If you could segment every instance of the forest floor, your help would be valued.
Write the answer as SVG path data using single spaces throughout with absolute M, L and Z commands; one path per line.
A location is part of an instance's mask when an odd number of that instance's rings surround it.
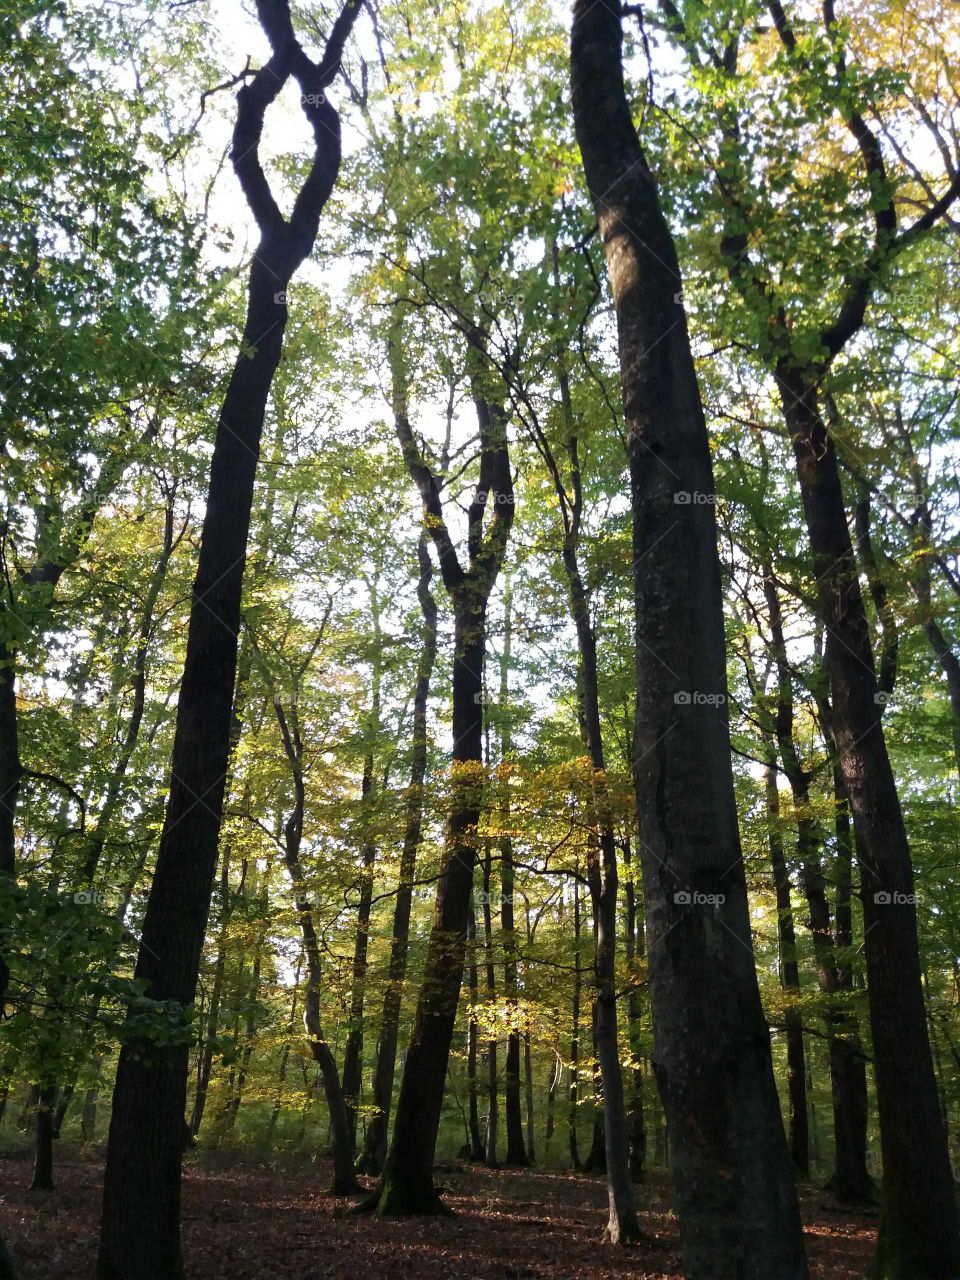
M 455 1217 L 384 1221 L 347 1213 L 351 1202 L 324 1195 L 330 1172 L 325 1162 L 290 1158 L 261 1161 L 225 1153 L 223 1157 L 189 1157 L 185 1168 L 183 1242 L 188 1275 L 197 1280 L 435 1280 L 541 1280 L 601 1280 L 616 1276 L 681 1280 L 677 1223 L 670 1213 L 668 1183 L 657 1175 L 638 1189 L 642 1225 L 654 1242 L 626 1250 L 599 1244 L 605 1217 L 605 1183 L 600 1179 L 547 1171 L 490 1170 L 450 1164 L 437 1173 Z M 19 1265 L 21 1280 L 88 1280 L 93 1275 L 100 1208 L 102 1154 L 57 1150 L 56 1191 L 30 1192 L 31 1167 L 25 1155 L 0 1158 L 0 1231 Z M 845 1280 L 862 1277 L 872 1248 L 876 1219 L 840 1212 L 823 1193 L 807 1191 L 801 1196 L 811 1274 L 819 1280 Z

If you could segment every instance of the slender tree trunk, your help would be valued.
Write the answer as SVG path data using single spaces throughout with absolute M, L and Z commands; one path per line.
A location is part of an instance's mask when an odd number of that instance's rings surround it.
M 471 1015 L 467 1030 L 467 1068 L 469 1157 L 471 1161 L 481 1162 L 486 1158 L 479 1117 L 477 1071 L 479 1029 L 475 1018 Z M 468 980 L 470 988 L 471 1008 L 476 1008 L 479 999 L 478 970 L 475 957 L 476 937 L 476 926 L 475 915 L 472 908 L 468 926 L 468 946 L 470 953 Z
M 526 1167 L 529 1163 L 524 1137 L 521 1092 L 521 1034 L 517 1017 L 518 974 L 516 933 L 515 928 L 513 844 L 510 834 L 505 834 L 499 841 L 501 894 L 501 933 L 504 952 L 504 993 L 510 1012 L 505 1064 L 504 1107 L 507 1146 L 504 1164 L 510 1167 Z M 501 728 L 499 748 L 501 765 L 506 766 L 512 750 L 509 699 L 509 675 L 512 653 L 512 592 L 508 576 L 504 586 L 504 628 L 501 654 L 498 699 Z M 501 823 L 508 824 L 510 812 L 509 778 L 504 777 L 499 788 Z
M 903 818 L 881 724 L 881 706 L 870 641 L 833 442 L 817 408 L 819 373 L 784 361 L 777 366 L 777 382 L 793 446 L 817 583 L 819 608 L 826 631 L 826 656 L 833 698 L 831 726 L 850 805 L 861 875 L 866 958 L 883 1166 L 880 1221 L 874 1273 L 883 1280 L 916 1275 L 941 1280 L 960 1274 L 960 1228 L 945 1135 L 940 1115 L 921 986 L 913 871 Z
M 372 806 L 375 799 L 374 785 L 375 743 L 380 731 L 380 693 L 382 646 L 379 600 L 374 582 L 370 586 L 375 650 L 372 681 L 371 706 L 367 729 L 369 742 L 365 753 L 361 787 L 362 837 L 362 869 L 352 972 L 350 1019 L 344 1053 L 343 1088 L 352 1140 L 356 1144 L 357 1110 L 361 1100 L 363 1044 L 363 1023 L 371 910 L 373 894 L 376 845 L 372 831 Z
M 800 1219 L 772 1067 L 769 1034 L 758 991 L 730 762 L 721 586 L 708 440 L 679 291 L 681 284 L 677 255 L 635 128 L 623 83 L 620 12 L 613 0 L 575 0 L 571 48 L 574 120 L 588 187 L 593 195 L 617 317 L 633 514 L 637 695 L 634 759 L 654 1033 L 654 1066 L 672 1138 L 677 1203 L 687 1280 L 737 1275 L 743 1280 L 799 1280 L 807 1275 Z
M 498 1042 L 495 1034 L 487 1043 L 487 1120 L 485 1138 L 485 1164 L 492 1169 L 498 1167 L 497 1154 L 499 1131 L 498 1060 Z M 496 982 L 492 951 L 491 852 L 488 843 L 483 866 L 483 887 L 482 910 L 484 926 L 485 974 L 486 1003 L 491 1012 L 491 1023 L 496 1027 L 496 1019 L 493 1013 L 496 1000 Z
M 534 1080 L 532 1060 L 531 1034 L 528 1029 L 523 1035 L 524 1059 L 524 1077 L 526 1121 L 526 1156 L 528 1164 L 533 1164 L 535 1160 L 535 1118 L 534 1095 Z
M 427 760 L 427 716 L 430 687 L 436 657 L 438 609 L 430 588 L 433 571 L 426 534 L 422 534 L 418 546 L 419 574 L 417 592 L 423 619 L 423 632 L 414 698 L 411 766 L 406 805 L 406 816 L 393 921 L 390 958 L 380 1024 L 380 1035 L 373 1081 L 373 1103 L 377 1110 L 368 1124 L 364 1149 L 359 1167 L 365 1172 L 378 1173 L 382 1170 L 387 1151 L 387 1135 L 392 1099 L 403 987 L 406 971 L 413 884 L 422 831 L 423 789 Z
M 487 603 L 502 565 L 515 509 L 505 417 L 482 393 L 483 335 L 470 334 L 474 396 L 480 435 L 480 475 L 467 516 L 469 569 L 462 568 L 446 524 L 437 480 L 421 456 L 407 417 L 405 384 L 399 391 L 403 412 L 397 415 L 397 430 L 407 467 L 423 498 L 427 526 L 438 550 L 441 573 L 454 607 L 454 661 L 452 665 L 452 733 L 451 800 L 433 922 L 413 1030 L 397 1104 L 395 1129 L 380 1183 L 368 1205 L 383 1215 L 439 1212 L 443 1208 L 433 1185 L 432 1169 L 443 1099 L 448 1060 L 464 967 L 482 789 L 482 702 Z M 484 516 L 489 497 L 493 515 L 485 529 Z M 395 362 L 399 355 L 399 342 L 391 344 Z
M 557 1053 L 550 1070 L 546 1098 L 546 1115 L 544 1135 L 545 1156 L 549 1156 L 550 1143 L 554 1134 L 557 1090 L 562 1079 L 563 1069 L 563 1064 L 561 1056 Z
M 572 1031 L 571 1035 L 569 1103 L 569 1147 L 571 1168 L 576 1173 L 582 1168 L 579 1154 L 577 1129 L 579 1098 L 580 1021 L 582 992 L 582 969 L 580 952 L 581 916 L 579 881 L 575 876 L 573 883 L 573 895 L 574 951 L 575 957 L 572 1002 Z
M 641 995 L 633 981 L 627 999 L 628 1034 L 634 1063 L 631 1075 L 631 1094 L 627 1114 L 631 1176 L 636 1181 L 643 1180 L 647 1142 L 644 1109 L 644 1082 L 641 1049 Z M 642 925 L 638 929 L 636 895 L 632 871 L 632 855 L 630 838 L 624 841 L 624 861 L 628 874 L 625 887 L 626 929 L 625 956 L 629 970 L 636 961 L 644 956 L 644 943 Z
M 302 954 L 298 959 L 291 1001 L 290 1017 L 287 1028 L 288 1039 L 283 1046 L 279 1065 L 276 1097 L 266 1132 L 267 1146 L 271 1145 L 282 1106 L 284 1088 L 291 1044 L 296 1026 L 296 1016 L 303 959 Z
M 323 91 L 337 75 L 343 46 L 360 7 L 349 3 L 334 25 L 320 66 L 313 64 L 294 38 L 287 0 L 262 0 L 257 11 L 273 49 L 270 59 L 239 91 L 233 153 L 234 167 L 262 235 L 250 269 L 247 312 L 240 355 L 232 373 L 217 428 L 179 698 L 166 816 L 135 969 L 148 997 L 187 1011 L 193 1005 L 216 862 L 229 743 L 243 575 L 257 461 L 268 395 L 280 360 L 287 312 L 284 289 L 314 243 L 322 210 L 336 180 L 340 159 L 339 118 Z M 185 1019 L 163 1045 L 135 1035 L 131 1022 L 120 1052 L 108 1144 L 98 1274 L 101 1280 L 177 1280 L 183 1273 L 180 1239 L 180 1179 L 190 1024 Z M 301 86 L 301 108 L 314 129 L 315 156 L 287 222 L 280 213 L 259 161 L 257 148 L 266 112 L 292 74 Z
M 791 884 L 785 858 L 781 824 L 778 779 L 774 745 L 769 738 L 765 744 L 767 759 L 765 774 L 765 786 L 768 832 L 768 843 L 778 911 L 778 957 L 781 987 L 786 998 L 785 1024 L 787 1048 L 787 1078 L 790 1120 L 789 1125 L 789 1142 L 792 1160 L 799 1177 L 809 1177 L 809 1130 L 806 1088 L 806 1069 L 800 996 L 801 990 L 793 913 Z
M 199 1062 L 196 1088 L 189 1126 L 191 1137 L 195 1139 L 199 1134 L 205 1109 L 212 1069 L 215 1041 L 218 1028 L 226 965 L 226 934 L 231 913 L 231 901 L 229 879 L 231 845 L 226 842 L 221 855 L 220 899 L 221 913 L 218 943 L 204 1037 Z

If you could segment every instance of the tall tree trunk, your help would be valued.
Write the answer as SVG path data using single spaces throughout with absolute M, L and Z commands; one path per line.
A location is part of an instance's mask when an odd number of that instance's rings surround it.
M 867 1169 L 868 1100 L 866 1066 L 856 1014 L 852 1012 L 830 1044 L 830 1067 L 834 1101 L 835 1167 L 829 1186 L 838 1199 L 846 1203 L 860 1204 L 874 1200 L 873 1184 Z M 853 839 L 845 787 L 841 770 L 834 756 L 833 765 L 834 809 L 837 852 L 835 867 L 835 942 L 838 954 L 838 991 L 851 994 L 854 988 L 851 958 L 853 939 L 851 894 L 852 884 Z
M 789 1142 L 792 1160 L 798 1175 L 804 1178 L 809 1177 L 809 1130 L 806 1088 L 806 1069 L 800 996 L 801 990 L 793 913 L 791 884 L 785 858 L 781 822 L 777 767 L 773 741 L 768 737 L 765 743 L 767 762 L 765 769 L 765 787 L 769 850 L 777 904 L 778 922 L 778 963 L 781 987 L 786 999 L 785 1024 L 787 1050 L 787 1079 L 789 1106 Z
M 526 1030 L 523 1037 L 524 1059 L 524 1081 L 526 1124 L 526 1159 L 529 1164 L 533 1164 L 535 1160 L 535 1117 L 534 1094 L 534 1080 L 532 1060 L 532 1048 L 530 1031 Z
M 708 440 L 679 291 L 681 282 L 676 252 L 633 121 L 623 82 L 620 9 L 612 0 L 575 0 L 571 48 L 574 123 L 607 261 L 617 320 L 633 511 L 637 700 L 634 758 L 655 1046 L 654 1065 L 671 1134 L 677 1203 L 687 1280 L 737 1274 L 744 1280 L 796 1280 L 807 1275 L 800 1219 L 772 1067 L 770 1042 L 756 979 L 729 748 L 721 587 Z
M 927 1030 L 921 984 L 913 872 L 905 827 L 881 723 L 881 708 L 869 632 L 849 530 L 834 445 L 817 406 L 820 372 L 781 359 L 776 378 L 793 447 L 815 571 L 820 615 L 826 629 L 825 655 L 833 693 L 831 726 L 852 814 L 861 878 L 867 971 L 883 1169 L 875 1274 L 884 1280 L 916 1275 L 942 1280 L 960 1274 L 960 1227 Z
M 475 1017 L 471 1013 L 467 1030 L 467 1070 L 469 1157 L 473 1162 L 483 1162 L 485 1155 L 479 1117 L 477 1073 L 479 1030 Z M 475 1009 L 479 1000 L 478 969 L 476 962 L 476 925 L 475 914 L 472 907 L 468 925 L 468 943 L 469 955 L 468 974 L 471 1008 Z
M 631 1075 L 631 1094 L 627 1114 L 631 1176 L 636 1181 L 643 1180 L 647 1141 L 644 1111 L 644 1081 L 641 1049 L 641 996 L 635 980 L 632 980 L 627 1000 L 628 1034 L 634 1063 Z M 644 954 L 642 923 L 638 929 L 636 892 L 632 871 L 632 856 L 631 843 L 628 837 L 624 842 L 624 862 L 628 873 L 625 885 L 625 956 L 629 970 Z
M 513 842 L 508 832 L 499 840 L 501 895 L 501 933 L 504 952 L 504 995 L 509 1007 L 509 1026 L 505 1059 L 504 1108 L 507 1146 L 504 1164 L 511 1167 L 526 1167 L 529 1163 L 524 1137 L 521 1095 L 521 1032 L 518 1023 L 518 979 L 517 944 L 515 928 Z M 512 652 L 512 593 L 509 577 L 505 580 L 503 600 L 504 620 L 503 643 L 501 653 L 498 701 L 501 728 L 499 748 L 501 765 L 507 766 L 512 749 L 509 698 L 509 675 Z M 508 825 L 510 812 L 509 778 L 504 777 L 499 788 L 500 822 Z
M 189 1126 L 191 1138 L 198 1137 L 204 1114 L 212 1070 L 215 1041 L 218 1029 L 226 966 L 226 935 L 232 908 L 229 879 L 231 845 L 226 842 L 221 855 L 220 899 L 220 923 L 218 943 L 204 1037 L 198 1067 L 196 1088 Z
M 302 952 L 298 958 L 291 1000 L 291 1008 L 287 1031 L 287 1039 L 282 1048 L 278 1072 L 277 1090 L 266 1133 L 267 1146 L 271 1145 L 282 1106 L 285 1081 L 291 1045 L 296 1025 L 296 1016 L 303 960 Z
M 572 1021 L 570 1067 L 570 1083 L 568 1095 L 569 1139 L 569 1148 L 571 1168 L 575 1173 L 582 1168 L 579 1154 L 577 1128 L 579 1096 L 580 1022 L 582 990 L 582 968 L 580 950 L 581 926 L 581 914 L 579 881 L 576 874 L 573 883 L 573 896 L 574 952 L 575 956 L 572 1001 Z
M 498 1167 L 497 1154 L 499 1131 L 498 1056 L 498 1043 L 495 1032 L 487 1042 L 487 1120 L 485 1136 L 485 1164 L 492 1169 Z M 483 865 L 483 881 L 482 912 L 484 924 L 485 980 L 486 1001 L 492 1026 L 496 1027 L 495 1007 L 496 997 L 496 981 L 493 955 L 491 885 L 491 850 L 488 842 Z
M 345 1048 L 342 1079 L 352 1140 L 356 1144 L 357 1110 L 361 1100 L 363 1044 L 363 1021 L 376 846 L 372 828 L 373 817 L 375 762 L 375 745 L 380 732 L 382 639 L 380 623 L 380 608 L 376 585 L 374 581 L 369 584 L 374 635 L 374 649 L 370 712 L 367 727 L 368 746 L 365 752 L 361 788 L 362 868 L 352 971 L 350 1018 Z
M 390 958 L 380 1024 L 380 1033 L 373 1083 L 373 1103 L 376 1110 L 367 1127 L 364 1151 L 358 1166 L 363 1172 L 380 1173 L 387 1151 L 387 1135 L 392 1099 L 403 987 L 406 971 L 413 884 L 422 831 L 423 789 L 427 760 L 427 716 L 430 687 L 436 657 L 438 609 L 430 588 L 433 571 L 426 534 L 421 534 L 418 546 L 419 574 L 417 592 L 423 620 L 423 630 L 413 708 L 412 753 L 406 804 L 406 815 L 393 920 Z
M 321 213 L 336 180 L 340 162 L 339 118 L 324 92 L 338 73 L 343 47 L 360 7 L 349 0 L 332 29 L 319 66 L 308 58 L 294 36 L 287 0 L 258 0 L 258 15 L 273 50 L 268 61 L 239 91 L 232 153 L 235 171 L 262 235 L 250 269 L 247 313 L 240 354 L 232 374 L 217 427 L 178 708 L 167 810 L 134 973 L 149 997 L 187 1010 L 193 1005 L 217 855 L 236 663 L 242 582 L 256 468 L 267 400 L 280 357 L 287 313 L 285 288 L 315 241 Z M 187 1018 L 168 1043 L 160 1045 L 136 1035 L 130 1022 L 120 1051 L 106 1162 L 98 1274 L 101 1280 L 174 1280 L 183 1274 L 180 1238 L 180 1178 L 189 1037 Z M 280 213 L 260 163 L 257 150 L 266 112 L 292 74 L 300 84 L 302 109 L 314 132 L 315 156 L 287 221 Z
M 403 405 L 396 424 L 406 466 L 423 499 L 426 523 L 437 549 L 441 573 L 454 608 L 454 661 L 452 665 L 452 731 L 451 800 L 432 928 L 412 1035 L 398 1099 L 394 1134 L 380 1183 L 368 1205 L 383 1215 L 438 1212 L 443 1209 L 433 1185 L 432 1170 L 450 1050 L 464 966 L 482 788 L 482 702 L 487 603 L 502 565 L 515 509 L 505 418 L 502 409 L 489 403 L 484 390 L 483 335 L 475 331 L 469 335 L 474 401 L 478 417 L 480 444 L 479 477 L 467 516 L 469 569 L 462 568 L 446 524 L 437 477 L 428 468 L 417 445 L 407 416 L 405 380 L 396 373 L 401 348 L 395 333 L 391 346 L 396 400 Z M 489 498 L 493 511 L 486 530 L 483 519 Z

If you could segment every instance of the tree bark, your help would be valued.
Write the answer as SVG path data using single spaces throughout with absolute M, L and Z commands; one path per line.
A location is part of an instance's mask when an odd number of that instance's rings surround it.
M 574 122 L 597 217 L 617 315 L 633 516 L 637 688 L 634 777 L 637 795 L 654 1034 L 654 1065 L 671 1135 L 677 1202 L 687 1280 L 737 1274 L 745 1280 L 796 1280 L 807 1275 L 800 1219 L 772 1067 L 769 1034 L 759 997 L 730 763 L 721 590 L 709 445 L 682 307 L 677 255 L 631 115 L 623 81 L 620 12 L 613 0 L 576 0 L 571 45 Z

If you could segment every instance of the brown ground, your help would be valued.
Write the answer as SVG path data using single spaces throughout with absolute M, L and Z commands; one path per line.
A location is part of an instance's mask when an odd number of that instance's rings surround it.
M 191 1159 L 185 1172 L 183 1241 L 188 1274 L 196 1280 L 446 1280 L 600 1280 L 623 1275 L 655 1280 L 680 1280 L 678 1237 L 665 1183 L 657 1178 L 639 1189 L 642 1225 L 657 1244 L 622 1250 L 598 1243 L 604 1220 L 605 1187 L 601 1180 L 548 1172 L 491 1171 L 448 1165 L 437 1175 L 456 1218 L 386 1221 L 345 1214 L 349 1202 L 324 1196 L 330 1169 L 308 1160 L 256 1163 L 225 1159 L 203 1165 Z M 57 1190 L 49 1194 L 29 1191 L 30 1163 L 18 1157 L 0 1159 L 0 1230 L 18 1261 L 22 1280 L 89 1280 L 93 1273 L 99 1217 L 101 1159 L 58 1148 Z M 832 1209 L 824 1195 L 810 1192 L 802 1198 L 811 1275 L 819 1280 L 852 1280 L 863 1275 L 872 1246 L 875 1220 L 842 1214 Z

